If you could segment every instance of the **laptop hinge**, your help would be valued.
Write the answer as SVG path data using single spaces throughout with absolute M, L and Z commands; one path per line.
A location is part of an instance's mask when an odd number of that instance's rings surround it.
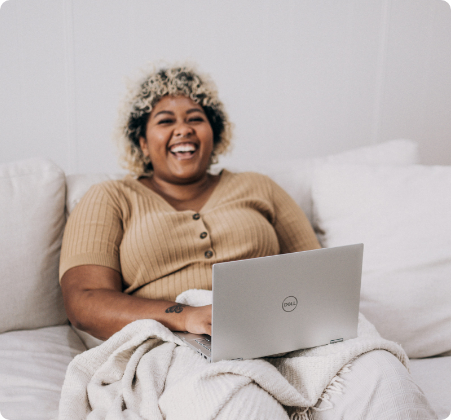
M 330 341 L 330 344 L 338 343 L 339 342 L 343 342 L 343 338 L 338 338 L 340 339 L 335 339 Z

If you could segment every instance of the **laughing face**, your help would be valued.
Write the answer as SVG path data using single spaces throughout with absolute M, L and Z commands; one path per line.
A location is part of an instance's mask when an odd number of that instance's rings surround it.
M 144 155 L 150 158 L 153 168 L 153 177 L 172 183 L 183 184 L 197 181 L 206 175 L 213 149 L 213 131 L 202 107 L 185 96 L 165 96 L 155 105 L 149 117 L 146 128 L 146 136 L 140 138 L 140 145 Z

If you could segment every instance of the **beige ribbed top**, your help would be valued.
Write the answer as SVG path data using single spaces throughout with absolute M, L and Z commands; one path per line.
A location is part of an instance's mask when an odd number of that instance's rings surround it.
M 72 213 L 67 223 L 63 240 L 60 267 L 60 279 L 68 269 L 76 266 L 94 264 L 113 268 L 122 274 L 125 293 L 147 298 L 173 300 L 179 293 L 192 288 L 211 289 L 212 264 L 216 263 L 319 248 L 319 243 L 305 215 L 288 194 L 266 176 L 254 173 L 233 173 L 223 170 L 220 180 L 206 204 L 198 213 L 194 211 L 177 211 L 159 195 L 130 176 L 118 181 L 108 181 L 91 187 Z

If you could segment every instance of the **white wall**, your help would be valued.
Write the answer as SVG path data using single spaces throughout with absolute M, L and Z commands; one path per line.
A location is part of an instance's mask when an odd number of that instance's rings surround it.
M 451 164 L 451 8 L 442 0 L 229 0 L 9 0 L 0 8 L 0 163 L 33 156 L 49 157 L 69 173 L 115 171 L 119 169 L 111 137 L 119 101 L 125 91 L 124 76 L 132 75 L 148 61 L 193 59 L 216 80 L 222 98 L 236 127 L 234 151 L 223 162 L 242 165 L 249 161 L 317 156 L 396 138 L 412 138 L 420 143 L 423 162 L 431 164 Z

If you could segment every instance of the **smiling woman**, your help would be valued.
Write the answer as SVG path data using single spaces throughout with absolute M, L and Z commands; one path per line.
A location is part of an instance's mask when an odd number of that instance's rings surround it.
M 212 289 L 212 264 L 320 248 L 318 240 L 304 213 L 284 190 L 267 177 L 256 173 L 232 173 L 226 170 L 216 175 L 209 173 L 209 166 L 230 144 L 230 124 L 213 84 L 208 77 L 201 76 L 191 68 L 181 66 L 152 72 L 139 82 L 124 106 L 119 131 L 125 165 L 131 173 L 122 180 L 109 181 L 93 186 L 82 199 L 71 214 L 65 228 L 60 260 L 60 281 L 68 318 L 76 327 L 101 339 L 107 339 L 135 320 L 153 320 L 173 331 L 212 334 L 212 306 L 208 305 L 197 307 L 175 303 L 176 296 L 190 289 Z M 222 410 L 223 418 L 288 419 L 288 415 L 280 403 L 276 402 L 277 415 L 265 409 L 257 397 L 274 403 L 274 397 L 252 384 L 241 397 L 249 411 L 243 412 L 241 402 L 229 404 L 234 415 Z M 418 418 L 399 408 L 402 397 L 392 394 L 395 385 L 387 384 L 387 399 L 375 398 L 368 403 L 379 415 L 382 407 L 392 407 L 396 417 L 383 415 L 378 417 L 412 419 L 433 418 L 421 398 L 413 411 L 428 414 Z M 386 359 L 395 365 L 400 373 L 394 375 L 397 388 L 406 390 L 407 395 L 416 395 L 414 387 L 404 367 L 392 354 L 381 355 L 381 365 L 387 366 Z M 188 357 L 180 368 L 184 375 L 191 375 L 187 369 L 194 367 L 202 360 L 190 349 L 173 350 Z M 341 401 L 337 401 L 337 408 L 331 413 L 337 418 L 365 418 L 366 406 L 349 416 L 337 415 Z M 290 298 L 283 303 L 283 310 L 290 311 L 298 302 Z M 209 388 L 195 403 L 213 400 Z M 170 387 L 170 380 L 162 383 L 159 370 L 156 374 L 165 389 Z M 372 386 L 384 378 L 382 374 L 368 383 Z M 356 392 L 356 399 L 362 400 L 360 393 Z M 117 339 L 104 343 L 107 347 Z M 121 402 L 122 409 L 126 404 L 124 398 Z M 347 406 L 355 407 L 352 400 Z M 361 385 L 355 378 L 352 383 Z M 316 419 L 326 419 L 320 414 Z
M 223 105 L 218 96 L 216 86 L 209 76 L 200 74 L 193 66 L 184 65 L 170 68 L 153 69 L 140 81 L 129 90 L 128 96 L 124 102 L 121 113 L 116 137 L 122 149 L 122 163 L 126 169 L 138 176 L 153 171 L 153 166 L 148 157 L 144 155 L 141 148 L 140 139 L 146 136 L 147 123 L 150 115 L 154 118 L 164 109 L 159 106 L 159 101 L 165 97 L 182 97 L 191 99 L 191 108 L 202 110 L 204 115 L 207 119 L 213 132 L 213 150 L 210 163 L 216 163 L 218 155 L 228 151 L 232 134 L 232 125 L 229 121 Z M 160 109 L 156 112 L 152 112 L 157 105 Z M 165 117 L 175 117 L 166 112 Z M 162 118 L 160 123 L 172 118 Z

